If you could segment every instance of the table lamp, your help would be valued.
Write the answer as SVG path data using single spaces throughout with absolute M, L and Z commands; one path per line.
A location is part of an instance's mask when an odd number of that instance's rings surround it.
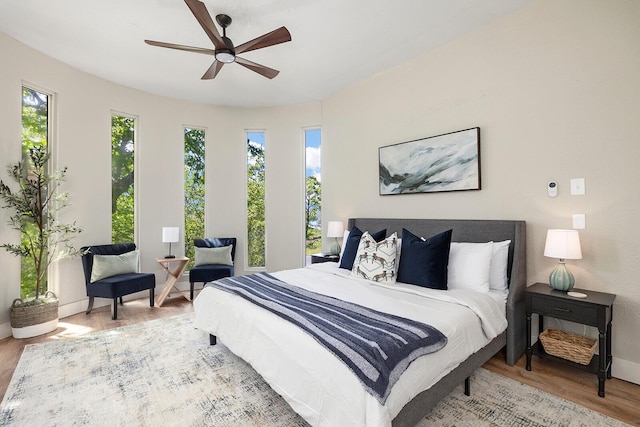
M 558 265 L 551 273 L 549 279 L 550 286 L 555 289 L 565 292 L 572 289 L 575 282 L 574 277 L 570 271 L 565 266 L 565 259 L 581 259 L 582 255 L 581 250 L 578 232 L 575 230 L 549 229 L 547 234 L 544 252 L 544 256 L 559 259 Z
M 162 243 L 169 243 L 169 255 L 166 255 L 165 258 L 175 258 L 175 255 L 171 255 L 171 243 L 179 242 L 179 227 L 163 227 L 162 232 Z
M 331 247 L 330 251 L 331 255 L 338 255 L 341 249 L 340 245 L 337 239 L 343 237 L 344 231 L 344 226 L 343 222 L 339 221 L 329 221 L 327 227 L 327 237 L 334 238 L 334 242 Z

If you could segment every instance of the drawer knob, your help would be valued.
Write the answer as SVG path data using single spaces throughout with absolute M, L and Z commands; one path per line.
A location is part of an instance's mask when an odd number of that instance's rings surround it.
M 565 313 L 569 313 L 572 311 L 569 309 L 556 307 L 554 308 L 557 312 L 558 311 Z

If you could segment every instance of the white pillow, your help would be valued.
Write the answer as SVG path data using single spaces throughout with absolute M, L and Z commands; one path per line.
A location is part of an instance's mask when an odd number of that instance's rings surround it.
M 397 243 L 397 232 L 378 243 L 366 230 L 361 237 L 351 273 L 352 276 L 383 283 L 391 284 L 395 283 L 397 274 L 396 265 Z
M 464 289 L 487 293 L 490 291 L 489 283 L 491 260 L 493 252 L 493 242 L 481 243 L 467 243 L 451 242 L 448 267 L 448 289 Z
M 93 256 L 93 263 L 90 284 L 105 278 L 121 274 L 137 272 L 139 255 L 139 250 L 134 250 L 120 255 L 101 255 L 97 254 Z
M 233 265 L 233 261 L 231 255 L 232 245 L 228 245 L 228 246 L 204 248 L 200 247 L 195 247 L 195 266 L 211 264 Z
M 395 267 L 396 277 L 398 271 L 400 260 L 402 245 L 402 238 L 398 238 L 397 241 L 397 245 L 396 258 Z
M 494 242 L 493 247 L 493 254 L 491 260 L 490 275 L 489 282 L 490 290 L 503 292 L 508 289 L 508 279 L 507 275 L 508 257 L 508 252 L 511 239 L 499 242 Z
M 349 236 L 350 231 L 349 230 L 345 230 L 343 234 L 343 238 L 341 247 L 340 254 L 339 253 L 340 258 L 339 258 L 341 261 L 344 252 L 347 240 Z

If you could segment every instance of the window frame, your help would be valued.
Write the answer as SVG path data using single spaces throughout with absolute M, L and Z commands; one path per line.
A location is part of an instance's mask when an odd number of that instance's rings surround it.
M 57 125 L 56 127 L 57 97 L 55 92 L 51 90 L 22 79 L 20 87 L 20 100 L 21 104 L 20 117 L 21 133 L 23 124 L 23 97 L 22 93 L 24 88 L 34 91 L 47 96 L 47 117 L 46 142 L 46 151 L 50 154 L 50 158 L 47 167 L 49 171 L 57 170 L 58 161 L 56 146 Z M 49 290 L 59 293 L 57 280 L 51 280 L 59 276 L 58 263 L 51 263 L 48 268 L 46 274 L 46 281 L 47 288 L 41 292 Z M 22 293 L 22 277 L 23 269 L 22 265 L 23 261 L 21 257 L 19 273 L 21 278 L 19 286 L 19 293 L 21 298 L 26 298 Z M 23 160 L 23 143 L 21 134 L 20 143 L 20 159 Z M 22 233 L 20 233 L 20 239 L 22 239 Z
M 204 155 L 204 162 L 203 166 L 204 172 L 204 204 L 203 209 L 204 213 L 203 234 L 202 238 L 205 238 L 208 234 L 207 223 L 206 219 L 207 215 L 207 203 L 209 195 L 206 179 L 207 175 L 207 127 L 201 126 L 183 124 L 182 128 L 183 146 L 184 147 L 186 131 L 187 129 L 192 130 L 198 130 L 204 133 L 203 137 L 204 143 L 203 149 Z M 185 256 L 188 256 L 187 245 L 189 244 L 193 247 L 193 242 L 187 242 L 187 232 L 186 223 L 187 217 L 185 209 L 186 209 L 186 202 L 183 201 L 183 218 L 182 233 L 184 245 Z M 190 269 L 189 266 L 193 266 L 195 262 L 195 252 L 193 258 L 191 258 L 187 267 L 182 275 L 187 275 Z M 186 191 L 184 179 L 184 170 L 186 166 L 184 162 L 185 151 L 183 149 L 183 191 Z
M 303 183 L 302 184 L 302 197 L 301 195 L 302 205 L 301 214 L 302 218 L 301 222 L 302 226 L 302 234 L 303 248 L 302 246 L 303 265 L 311 263 L 310 255 L 306 254 L 307 250 L 306 231 L 306 197 L 307 193 L 306 188 L 306 180 L 307 176 L 306 172 L 307 168 L 307 132 L 316 130 L 320 132 L 320 147 L 319 145 L 321 160 L 320 164 L 321 176 L 322 174 L 322 127 L 319 125 L 315 125 L 311 126 L 306 126 L 301 128 L 302 150 L 302 161 L 301 159 Z M 320 206 L 320 214 L 321 234 L 322 232 L 322 200 Z M 318 252 L 322 252 L 322 242 L 320 248 Z M 320 180 L 320 185 L 322 189 L 322 180 Z M 322 241 L 322 234 L 321 236 L 321 243 Z
M 244 171 L 245 181 L 245 189 L 244 193 L 245 197 L 244 203 L 245 209 L 245 220 L 244 233 L 247 240 L 244 246 L 244 267 L 245 271 L 258 272 L 263 271 L 267 271 L 268 247 L 267 230 L 267 184 L 268 180 L 267 167 L 267 153 L 266 149 L 267 141 L 267 133 L 266 129 L 248 128 L 244 130 L 244 161 L 245 167 Z M 249 170 L 248 155 L 246 144 L 250 133 L 263 133 L 263 141 L 264 159 L 265 163 L 264 172 L 265 177 L 264 182 L 264 215 L 265 219 L 264 234 L 264 266 L 249 266 L 249 232 L 248 209 L 249 194 L 248 193 L 248 174 Z
M 138 115 L 112 109 L 109 116 L 109 122 L 110 136 L 109 138 L 110 170 L 113 164 L 113 158 L 111 152 L 112 136 L 113 132 L 112 119 L 114 115 L 131 119 L 134 121 L 133 137 L 134 151 L 134 160 L 133 164 L 134 170 L 134 178 L 133 182 L 134 190 L 133 201 L 134 205 L 133 212 L 133 242 L 139 247 L 139 208 L 140 204 L 139 195 L 139 174 L 135 172 L 139 170 L 139 124 L 140 120 Z M 113 243 L 113 224 L 112 220 L 113 216 L 113 212 L 110 213 L 110 239 Z M 113 171 L 111 170 L 110 178 L 113 180 Z M 110 190 L 112 190 L 114 186 L 110 186 Z

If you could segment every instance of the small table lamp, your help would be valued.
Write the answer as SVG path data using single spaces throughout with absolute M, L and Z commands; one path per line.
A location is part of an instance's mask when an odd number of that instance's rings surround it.
M 166 255 L 165 258 L 175 258 L 175 255 L 171 255 L 171 243 L 179 242 L 179 227 L 163 227 L 162 232 L 162 243 L 169 243 L 169 255 Z
M 566 268 L 564 259 L 581 259 L 582 255 L 581 250 L 578 232 L 575 230 L 549 229 L 547 233 L 544 256 L 559 259 L 559 264 L 551 273 L 549 278 L 550 286 L 555 289 L 566 292 L 572 289 L 575 282 L 574 277 L 570 271 Z
M 331 238 L 332 237 L 334 238 L 334 242 L 331 247 L 330 252 L 333 255 L 338 255 L 341 249 L 340 245 L 337 239 L 343 237 L 344 231 L 344 226 L 343 222 L 339 221 L 329 221 L 327 227 L 327 237 Z

